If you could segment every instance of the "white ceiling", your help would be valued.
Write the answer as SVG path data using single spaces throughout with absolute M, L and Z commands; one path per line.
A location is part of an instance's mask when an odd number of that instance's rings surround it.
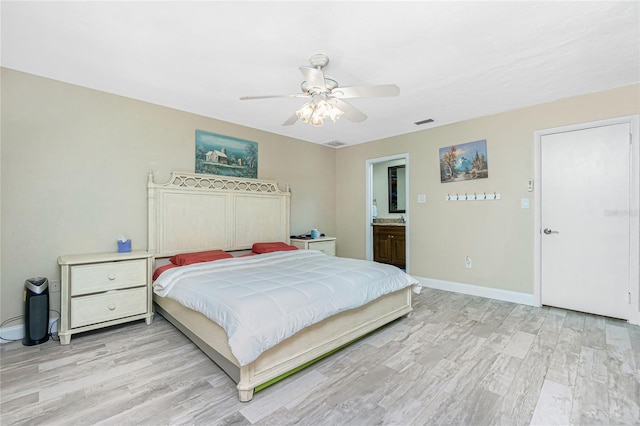
M 337 141 L 352 145 L 531 105 L 640 82 L 640 1 L 555 2 L 456 2 L 267 1 L 135 2 L 43 2 L 1 1 L 1 66 L 317 143 Z M 363 123 L 354 123 L 344 119 L 316 128 L 300 122 L 286 127 L 281 125 L 305 101 L 301 99 L 238 100 L 240 96 L 299 93 L 302 76 L 298 69 L 315 53 L 326 53 L 331 59 L 325 71 L 343 86 L 396 83 L 401 89 L 399 97 L 358 99 L 348 101 L 370 117 Z M 418 127 L 413 122 L 429 118 L 436 122 Z

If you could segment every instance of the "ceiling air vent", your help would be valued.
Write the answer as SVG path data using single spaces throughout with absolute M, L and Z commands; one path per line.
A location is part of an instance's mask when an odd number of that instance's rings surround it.
M 435 121 L 432 119 L 426 119 L 424 120 L 418 121 L 413 124 L 417 125 L 421 125 L 431 123 Z
M 335 140 L 334 140 L 324 143 L 324 145 L 325 145 L 333 147 L 338 147 L 343 146 L 348 144 Z

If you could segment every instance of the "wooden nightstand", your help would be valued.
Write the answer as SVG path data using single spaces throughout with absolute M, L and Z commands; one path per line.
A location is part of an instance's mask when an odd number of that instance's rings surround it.
M 330 255 L 335 255 L 336 251 L 335 243 L 336 245 L 336 237 L 322 237 L 315 239 L 306 239 L 290 238 L 290 244 L 295 246 L 301 249 L 305 249 L 318 250 Z
M 91 330 L 134 320 L 145 319 L 148 326 L 153 321 L 152 298 L 152 276 L 153 254 L 139 251 L 127 253 L 109 253 L 61 256 L 57 260 L 61 267 L 61 314 L 58 334 L 62 345 L 69 344 L 72 334 Z

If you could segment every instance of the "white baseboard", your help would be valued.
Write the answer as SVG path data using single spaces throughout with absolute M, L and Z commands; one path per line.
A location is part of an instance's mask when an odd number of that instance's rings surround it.
M 504 301 L 526 305 L 535 306 L 534 295 L 532 294 L 516 292 L 500 289 L 473 285 L 447 281 L 420 277 L 416 277 L 420 282 L 423 287 L 431 288 L 441 290 L 476 296 Z
M 7 327 L 0 329 L 0 336 L 5 339 L 10 339 L 8 340 L 4 340 L 0 339 L 0 344 L 9 343 L 9 340 L 21 340 L 24 336 L 24 323 L 19 325 L 10 327 Z M 49 320 L 49 329 L 51 333 L 57 333 L 57 318 L 53 318 Z

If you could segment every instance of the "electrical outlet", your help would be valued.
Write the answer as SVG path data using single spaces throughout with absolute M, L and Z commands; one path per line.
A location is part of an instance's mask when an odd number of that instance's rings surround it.
M 58 280 L 51 280 L 49 283 L 51 293 L 52 292 L 60 292 L 60 281 Z
M 471 260 L 470 256 L 466 256 L 465 263 L 465 267 L 468 268 L 472 268 L 472 258 Z

